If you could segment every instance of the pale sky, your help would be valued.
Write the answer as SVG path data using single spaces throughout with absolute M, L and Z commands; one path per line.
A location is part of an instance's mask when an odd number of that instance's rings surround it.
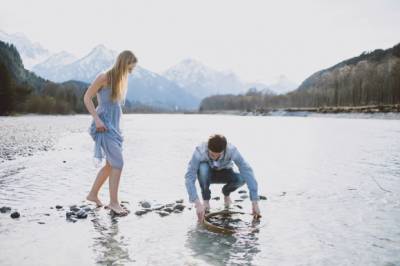
M 241 1 L 229 0 L 142 0 L 107 0 L 38 0 L 32 1 L 10 0 L 0 0 L 0 29 L 8 33 L 22 32 L 33 41 L 37 41 L 52 52 L 68 51 L 78 56 L 83 56 L 99 43 L 118 51 L 129 49 L 137 55 L 141 66 L 158 73 L 186 58 L 194 58 L 217 70 L 232 70 L 246 81 L 271 83 L 278 76 L 283 74 L 298 84 L 316 71 L 329 67 L 345 59 L 358 55 L 362 52 L 380 48 L 386 49 L 400 42 L 400 1 L 394 0 L 325 1 L 297 0 L 289 1 L 245 0 Z

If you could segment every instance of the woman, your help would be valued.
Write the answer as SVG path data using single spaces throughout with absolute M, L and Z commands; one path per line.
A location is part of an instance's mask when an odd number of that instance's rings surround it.
M 110 202 L 107 207 L 115 212 L 116 214 L 123 215 L 127 214 L 127 210 L 123 209 L 120 204 L 118 198 L 118 190 L 120 178 L 123 166 L 122 145 L 123 139 L 120 128 L 120 118 L 122 113 L 121 104 L 125 99 L 127 88 L 128 76 L 133 70 L 137 63 L 137 59 L 131 51 L 124 51 L 119 54 L 113 67 L 105 73 L 101 73 L 89 87 L 84 96 L 84 103 L 89 113 L 94 117 L 89 132 L 95 142 L 94 157 L 101 161 L 105 157 L 106 161 L 104 166 L 99 172 L 87 197 L 87 200 L 95 202 L 99 206 L 104 206 L 98 197 L 98 192 L 109 176 L 109 184 Z M 98 106 L 96 110 L 92 99 L 97 93 Z

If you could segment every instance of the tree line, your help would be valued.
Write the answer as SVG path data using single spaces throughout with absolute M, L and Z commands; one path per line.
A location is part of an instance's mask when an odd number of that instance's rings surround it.
M 283 95 L 276 95 L 260 92 L 251 87 L 246 93 L 239 95 L 216 95 L 205 98 L 201 103 L 200 107 L 200 111 L 213 110 L 253 110 L 282 108 L 321 107 L 357 106 L 374 105 L 393 105 L 400 104 L 400 43 L 392 48 L 385 50 L 376 50 L 370 53 L 362 53 L 361 55 L 342 62 L 328 69 L 317 72 L 308 78 L 301 84 L 297 90 Z

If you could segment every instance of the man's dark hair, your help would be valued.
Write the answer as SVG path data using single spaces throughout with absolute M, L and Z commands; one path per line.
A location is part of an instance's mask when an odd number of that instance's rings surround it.
M 223 152 L 226 148 L 227 144 L 227 140 L 226 140 L 225 136 L 218 134 L 213 134 L 215 135 L 211 135 L 208 140 L 208 149 L 212 151 L 212 152 L 219 153 Z

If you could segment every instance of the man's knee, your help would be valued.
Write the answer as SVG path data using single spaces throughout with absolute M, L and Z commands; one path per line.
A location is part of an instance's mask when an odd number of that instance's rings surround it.
M 233 181 L 232 183 L 237 187 L 239 187 L 245 184 L 245 181 L 243 177 L 238 173 L 234 173 L 233 177 Z
M 198 172 L 198 177 L 200 185 L 200 186 L 202 189 L 206 189 L 209 185 L 209 179 L 210 171 L 209 167 L 207 163 L 200 163 L 200 164 Z

